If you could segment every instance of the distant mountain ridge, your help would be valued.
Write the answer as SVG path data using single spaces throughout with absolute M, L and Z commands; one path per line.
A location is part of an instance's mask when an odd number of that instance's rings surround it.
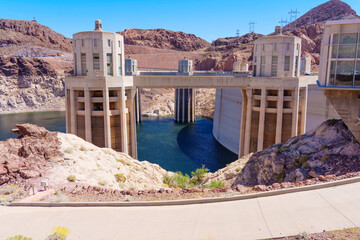
M 312 9 L 293 22 L 290 23 L 283 28 L 284 31 L 291 31 L 295 29 L 304 26 L 308 26 L 320 22 L 324 22 L 328 20 L 334 20 L 346 18 L 359 17 L 356 12 L 356 11 L 352 9 L 350 5 L 340 0 L 330 0 Z
M 202 49 L 210 46 L 210 43 L 203 39 L 193 34 L 189 34 L 182 32 L 175 32 L 170 30 L 162 29 L 126 29 L 122 32 L 120 32 L 124 37 L 125 44 L 132 45 L 144 46 L 163 49 L 168 49 L 182 51 L 194 51 Z
M 48 27 L 40 24 L 35 21 L 16 20 L 6 19 L 0 19 L 0 55 L 16 55 L 17 51 L 24 52 L 39 52 L 39 48 L 43 52 L 41 53 L 46 54 L 45 49 L 54 50 L 68 53 L 72 53 L 72 40 L 54 31 Z M 52 50 L 51 54 L 55 54 Z

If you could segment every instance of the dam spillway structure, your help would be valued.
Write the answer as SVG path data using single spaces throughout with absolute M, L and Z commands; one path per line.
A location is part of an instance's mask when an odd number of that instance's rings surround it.
M 184 123 L 191 122 L 195 122 L 195 90 L 191 88 L 175 88 L 175 121 Z M 191 76 L 193 73 L 193 64 L 192 60 L 188 60 L 186 57 L 178 62 L 178 74 L 182 76 Z
M 136 158 L 137 153 L 134 105 L 134 100 L 136 92 L 136 88 L 131 84 L 132 77 L 125 76 L 124 61 L 124 38 L 119 34 L 108 32 L 102 30 L 102 24 L 100 20 L 96 20 L 94 30 L 76 33 L 73 37 L 74 75 L 66 78 L 65 82 L 66 106 L 66 131 L 76 135 L 97 146 L 111 148 L 117 151 L 127 153 Z
M 124 60 L 124 41 L 122 35 L 103 31 L 101 25 L 101 21 L 97 20 L 95 30 L 77 33 L 73 35 L 74 51 L 74 76 L 67 77 L 65 81 L 66 97 L 66 130 L 100 147 L 106 147 L 137 157 L 136 112 L 141 116 L 141 110 L 135 100 L 138 90 L 144 88 L 176 88 L 175 101 L 175 121 L 182 122 L 190 122 L 195 120 L 195 88 L 214 88 L 222 91 L 222 98 L 226 102 L 227 92 L 231 91 L 241 98 L 241 120 L 231 122 L 236 129 L 230 127 L 228 132 L 222 128 L 224 121 L 214 118 L 214 127 L 218 126 L 219 137 L 227 133 L 227 139 L 234 142 L 238 141 L 238 153 L 239 157 L 255 151 L 261 150 L 267 146 L 285 141 L 291 137 L 305 132 L 307 94 L 308 84 L 316 84 L 316 76 L 300 76 L 300 68 L 301 40 L 296 37 L 284 36 L 279 34 L 256 40 L 254 54 L 253 76 L 241 71 L 247 70 L 246 64 L 238 66 L 240 72 L 192 72 L 192 61 L 186 59 L 179 61 L 178 72 L 137 72 L 135 60 L 130 59 Z M 231 110 L 230 105 L 224 104 L 218 105 L 218 93 L 216 99 L 216 108 L 219 116 L 235 114 Z M 215 129 L 213 134 L 217 140 L 224 145 L 222 139 L 216 138 Z
M 320 65 L 319 79 L 318 84 L 319 88 L 323 90 L 325 95 L 334 107 L 344 122 L 351 131 L 359 143 L 360 141 L 360 19 L 343 19 L 345 20 L 330 21 L 326 22 L 321 46 Z

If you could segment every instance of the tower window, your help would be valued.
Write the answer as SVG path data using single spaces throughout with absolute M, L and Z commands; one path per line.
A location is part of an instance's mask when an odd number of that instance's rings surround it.
M 110 48 L 111 44 L 111 40 L 108 40 L 108 45 Z
M 118 54 L 118 75 L 121 76 L 122 76 L 122 58 L 121 54 Z
M 109 53 L 107 55 L 107 75 L 112 76 L 113 76 L 113 66 L 112 55 L 113 54 Z
M 94 53 L 93 56 L 93 69 L 96 70 L 100 70 L 100 60 L 99 53 Z
M 120 49 L 121 47 L 121 41 L 118 41 L 118 45 Z
M 272 59 L 271 72 L 271 76 L 273 77 L 277 77 L 278 60 L 278 57 L 277 56 L 273 56 Z
M 284 71 L 290 71 L 290 56 L 285 56 Z
M 81 72 L 82 74 L 80 75 L 85 76 L 87 75 L 86 62 L 86 55 L 85 53 L 81 53 Z
M 291 44 L 287 43 L 286 48 L 286 50 L 290 50 L 290 45 Z
M 94 47 L 97 47 L 97 39 L 94 39 Z
M 84 39 L 81 39 L 81 44 L 83 48 L 84 46 Z
M 261 58 L 260 72 L 260 76 L 265 76 L 265 68 L 266 58 L 267 57 L 263 56 Z
M 275 43 L 274 46 L 274 50 L 277 50 L 278 48 L 277 43 Z

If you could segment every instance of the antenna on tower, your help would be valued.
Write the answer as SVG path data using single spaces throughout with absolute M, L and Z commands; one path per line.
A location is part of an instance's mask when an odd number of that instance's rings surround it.
M 239 37 L 240 36 L 240 32 L 238 28 L 236 31 L 236 37 Z
M 300 13 L 297 9 L 295 10 L 290 9 L 292 10 L 289 12 L 290 16 L 290 22 L 292 22 L 296 20 L 297 18 L 297 14 Z
M 281 24 L 281 27 L 283 27 L 289 23 L 286 18 L 284 21 L 283 17 L 279 23 Z
M 249 31 L 250 33 L 254 33 L 255 31 L 255 24 L 258 24 L 252 21 L 250 21 L 249 24 Z

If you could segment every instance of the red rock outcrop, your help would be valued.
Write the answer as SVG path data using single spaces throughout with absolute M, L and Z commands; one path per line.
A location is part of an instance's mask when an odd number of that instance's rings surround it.
M 120 33 L 124 36 L 125 44 L 132 45 L 146 46 L 151 47 L 165 49 L 170 49 L 182 51 L 193 51 L 205 48 L 210 46 L 210 43 L 198 37 L 193 34 L 187 34 L 183 32 L 174 32 L 169 30 L 163 29 L 152 29 L 148 30 L 140 29 L 127 29 Z
M 48 131 L 44 128 L 29 124 L 18 124 L 16 130 L 12 131 L 19 135 L 18 139 L 10 139 L 0 142 L 0 185 L 8 182 L 25 184 L 34 178 L 41 177 L 46 168 L 50 168 L 54 164 L 50 159 L 59 159 L 63 156 L 60 150 L 60 142 L 57 136 L 57 133 Z

